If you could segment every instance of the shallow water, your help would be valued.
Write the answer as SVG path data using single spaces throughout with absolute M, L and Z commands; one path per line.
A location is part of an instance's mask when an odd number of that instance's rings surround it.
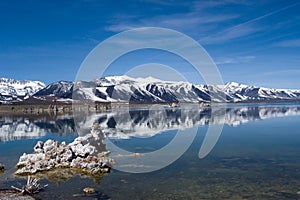
M 175 143 L 174 152 L 169 152 L 170 156 L 178 149 L 184 149 L 184 144 L 189 144 L 186 151 L 177 160 L 158 170 L 148 173 L 129 173 L 115 170 L 101 178 L 84 177 L 71 174 L 63 179 L 59 174 L 50 181 L 46 179 L 41 180 L 42 184 L 50 184 L 47 188 L 36 196 L 43 199 L 189 199 L 296 199 L 300 197 L 297 193 L 300 189 L 300 105 L 294 104 L 287 105 L 244 105 L 221 107 L 215 109 L 191 107 L 179 108 L 135 108 L 114 110 L 93 115 L 81 116 L 73 122 L 73 116 L 49 116 L 45 117 L 15 116 L 1 116 L 0 121 L 0 162 L 6 166 L 5 174 L 0 175 L 0 188 L 8 188 L 12 185 L 20 187 L 26 183 L 26 178 L 18 178 L 13 176 L 15 165 L 23 152 L 32 153 L 34 144 L 39 140 L 45 141 L 50 138 L 62 141 L 70 142 L 78 136 L 86 134 L 96 120 L 107 137 L 106 142 L 110 141 L 119 147 L 132 153 L 129 157 L 114 157 L 117 168 L 137 160 L 141 160 L 144 153 L 149 153 L 160 150 L 165 146 L 175 141 L 177 136 L 181 135 L 180 141 Z M 220 126 L 224 124 L 221 134 L 207 136 L 208 126 Z M 207 155 L 203 158 L 199 159 L 199 151 L 205 140 L 209 147 Z M 85 195 L 82 190 L 86 187 L 92 187 L 96 190 L 95 194 Z M 152 160 L 143 167 L 155 166 L 162 163 Z M 111 145 L 107 145 L 107 149 L 112 151 L 112 157 L 116 154 L 115 150 Z M 166 159 L 162 154 L 158 159 Z M 76 125 L 80 125 L 80 129 L 75 129 Z M 191 139 L 191 144 L 185 142 Z M 133 164 L 130 169 L 135 169 Z

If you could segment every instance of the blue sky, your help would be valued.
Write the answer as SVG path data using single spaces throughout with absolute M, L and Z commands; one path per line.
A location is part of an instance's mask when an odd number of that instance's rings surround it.
M 262 0 L 253 1 L 233 0 L 211 1 L 136 0 L 128 1 L 99 1 L 93 0 L 71 1 L 44 1 L 32 0 L 12 1 L 0 1 L 0 77 L 6 77 L 20 79 L 42 80 L 46 83 L 62 80 L 74 80 L 78 69 L 86 56 L 100 42 L 115 34 L 128 29 L 149 26 L 153 26 L 169 28 L 179 31 L 191 37 L 202 45 L 216 63 L 222 75 L 224 82 L 234 81 L 251 85 L 279 88 L 287 88 L 300 89 L 300 2 L 296 0 L 292 1 Z M 192 77 L 193 71 L 177 59 L 159 52 L 151 52 L 138 52 L 116 62 L 106 74 L 111 75 L 120 75 L 133 66 L 149 62 L 161 62 L 184 72 L 188 80 L 196 83 L 201 81 Z

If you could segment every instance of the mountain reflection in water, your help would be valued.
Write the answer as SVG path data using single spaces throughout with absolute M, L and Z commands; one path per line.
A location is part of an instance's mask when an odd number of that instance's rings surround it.
M 115 110 L 89 115 L 75 117 L 77 124 L 77 131 L 73 115 L 53 116 L 0 116 L 0 141 L 10 141 L 28 139 L 37 139 L 44 136 L 48 132 L 61 136 L 78 134 L 83 135 L 89 132 L 94 122 L 98 122 L 103 132 L 110 138 L 127 139 L 131 137 L 150 137 L 164 131 L 171 130 L 185 129 L 197 126 L 201 126 L 211 124 L 226 124 L 232 126 L 236 126 L 256 120 L 262 120 L 272 118 L 285 116 L 300 115 L 300 105 L 253 106 L 239 106 L 211 108 L 208 107 L 204 108 L 199 107 L 165 108 L 131 108 L 128 110 L 123 109 Z

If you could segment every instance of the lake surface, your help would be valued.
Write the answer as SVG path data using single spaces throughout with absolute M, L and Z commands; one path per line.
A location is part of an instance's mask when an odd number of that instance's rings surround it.
M 50 185 L 36 196 L 42 199 L 298 199 L 300 188 L 300 104 L 283 104 L 281 105 L 228 105 L 227 107 L 207 108 L 192 107 L 172 108 L 154 106 L 134 108 L 121 108 L 96 114 L 76 116 L 74 123 L 73 115 L 59 116 L 0 116 L 0 163 L 4 164 L 6 168 L 5 172 L 0 175 L 0 188 L 8 188 L 12 185 L 20 187 L 26 183 L 26 178 L 14 177 L 15 167 L 20 155 L 33 152 L 33 148 L 37 141 L 45 141 L 50 138 L 60 141 L 72 142 L 78 136 L 87 134 L 95 122 L 99 123 L 101 129 L 106 136 L 106 147 L 110 152 L 116 163 L 115 169 L 102 177 L 86 177 L 70 172 L 57 172 L 42 179 L 41 183 Z M 86 187 L 93 187 L 97 191 L 93 194 L 85 195 L 82 190 Z M 161 151 L 167 147 L 171 147 L 165 152 Z M 145 173 L 137 173 L 144 171 L 152 171 Z M 124 150 L 119 153 L 118 148 Z M 210 127 L 213 131 L 207 132 Z M 131 171 L 135 173 L 129 173 L 125 171 Z

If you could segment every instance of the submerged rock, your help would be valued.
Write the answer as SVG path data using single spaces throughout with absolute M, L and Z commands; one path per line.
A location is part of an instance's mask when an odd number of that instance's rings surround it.
M 32 196 L 30 195 L 24 195 L 18 191 L 13 189 L 0 189 L 0 199 L 3 200 L 35 200 L 37 199 Z
M 91 187 L 87 187 L 83 189 L 83 192 L 86 194 L 90 194 L 95 193 L 95 189 Z
M 55 183 L 58 185 L 59 185 L 66 182 L 75 176 L 79 176 L 84 179 L 89 178 L 90 178 L 95 182 L 93 183 L 99 184 L 105 175 L 107 175 L 107 173 L 102 173 L 94 174 L 87 172 L 84 171 L 78 168 L 55 168 L 48 171 L 43 171 L 32 175 L 30 176 L 35 177 L 41 179 L 45 179 Z
M 0 175 L 2 175 L 4 173 L 5 167 L 4 165 L 0 163 Z
M 17 175 L 23 175 L 34 174 L 38 172 L 48 171 L 57 168 L 74 168 L 82 170 L 87 173 L 91 173 L 92 174 L 109 172 L 112 164 L 113 164 L 113 160 L 107 157 L 108 153 L 105 149 L 104 136 L 96 123 L 92 129 L 91 133 L 85 136 L 76 138 L 72 143 L 68 144 L 64 142 L 60 143 L 54 140 L 48 140 L 44 143 L 40 141 L 34 146 L 34 151 L 32 154 L 28 154 L 24 153 L 19 159 L 19 161 L 17 164 L 17 171 L 14 173 Z

